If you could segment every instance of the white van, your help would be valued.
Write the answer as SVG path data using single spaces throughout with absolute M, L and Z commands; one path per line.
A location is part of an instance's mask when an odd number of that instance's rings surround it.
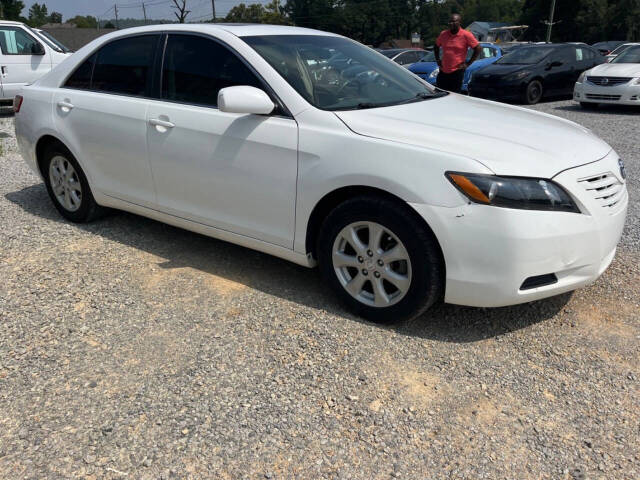
M 10 21 L 0 21 L 0 102 L 11 101 L 21 91 L 22 87 L 35 81 L 71 55 L 70 51 L 46 35 L 39 33 L 22 23 Z

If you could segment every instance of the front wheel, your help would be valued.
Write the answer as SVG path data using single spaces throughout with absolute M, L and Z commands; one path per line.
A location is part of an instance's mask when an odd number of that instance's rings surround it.
M 537 104 L 541 99 L 543 95 L 543 88 L 542 83 L 538 80 L 532 80 L 527 86 L 525 91 L 524 100 L 526 104 L 531 105 Z
M 355 313 L 369 320 L 380 323 L 390 323 L 414 318 L 423 312 L 442 296 L 444 288 L 444 267 L 440 250 L 434 235 L 424 223 L 404 205 L 384 198 L 370 197 L 358 197 L 342 203 L 331 212 L 323 224 L 317 248 L 321 272 L 344 303 Z

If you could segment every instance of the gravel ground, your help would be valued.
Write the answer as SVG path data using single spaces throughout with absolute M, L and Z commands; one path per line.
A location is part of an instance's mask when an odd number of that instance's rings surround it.
M 19 159 L 13 134 L 13 117 L 0 117 L 0 223 L 0 479 L 105 478 L 109 479 L 228 478 L 360 478 L 565 478 L 640 479 L 639 383 L 640 333 L 640 153 L 637 140 L 640 111 L 610 108 L 588 113 L 565 101 L 541 104 L 535 108 L 580 122 L 607 140 L 626 160 L 631 198 L 627 227 L 614 263 L 596 284 L 571 294 L 516 307 L 489 310 L 441 305 L 422 318 L 392 327 L 379 327 L 348 315 L 324 288 L 317 273 L 265 255 L 122 212 L 83 227 L 64 222 L 53 208 L 43 186 Z

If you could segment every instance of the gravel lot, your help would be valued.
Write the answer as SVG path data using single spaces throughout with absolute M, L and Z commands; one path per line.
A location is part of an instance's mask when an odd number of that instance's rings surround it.
M 414 322 L 382 328 L 348 315 L 324 287 L 317 273 L 275 258 L 120 212 L 85 227 L 64 222 L 51 205 L 44 187 L 18 158 L 11 115 L 0 117 L 0 246 L 0 479 L 105 478 L 109 479 L 228 478 L 359 478 L 566 478 L 640 479 L 640 260 L 640 149 L 638 142 L 639 110 L 610 108 L 586 113 L 568 101 L 540 104 L 537 109 L 574 120 L 596 131 L 626 159 L 631 199 L 627 225 L 616 259 L 605 275 L 592 287 L 536 303 L 502 309 L 476 309 L 442 305 Z

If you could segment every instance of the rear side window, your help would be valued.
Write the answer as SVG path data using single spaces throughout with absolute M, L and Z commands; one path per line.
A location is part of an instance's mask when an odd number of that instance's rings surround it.
M 190 35 L 169 35 L 166 46 L 163 64 L 162 81 L 162 98 L 173 101 L 217 107 L 217 97 L 220 89 L 231 86 L 244 85 L 252 86 L 263 89 L 261 82 L 235 54 L 224 46 L 212 40 L 200 36 Z
M 65 87 L 81 89 L 90 89 L 91 85 L 91 79 L 97 54 L 94 54 L 79 66 L 74 73 L 70 76 L 65 84 Z
M 0 47 L 4 55 L 32 55 L 39 44 L 33 37 L 20 28 L 16 27 L 0 27 Z
M 93 74 L 90 88 L 93 90 L 139 96 L 149 96 L 151 89 L 152 68 L 154 60 L 154 55 L 159 35 L 143 35 L 114 41 L 101 48 L 98 52 L 93 69 Z

